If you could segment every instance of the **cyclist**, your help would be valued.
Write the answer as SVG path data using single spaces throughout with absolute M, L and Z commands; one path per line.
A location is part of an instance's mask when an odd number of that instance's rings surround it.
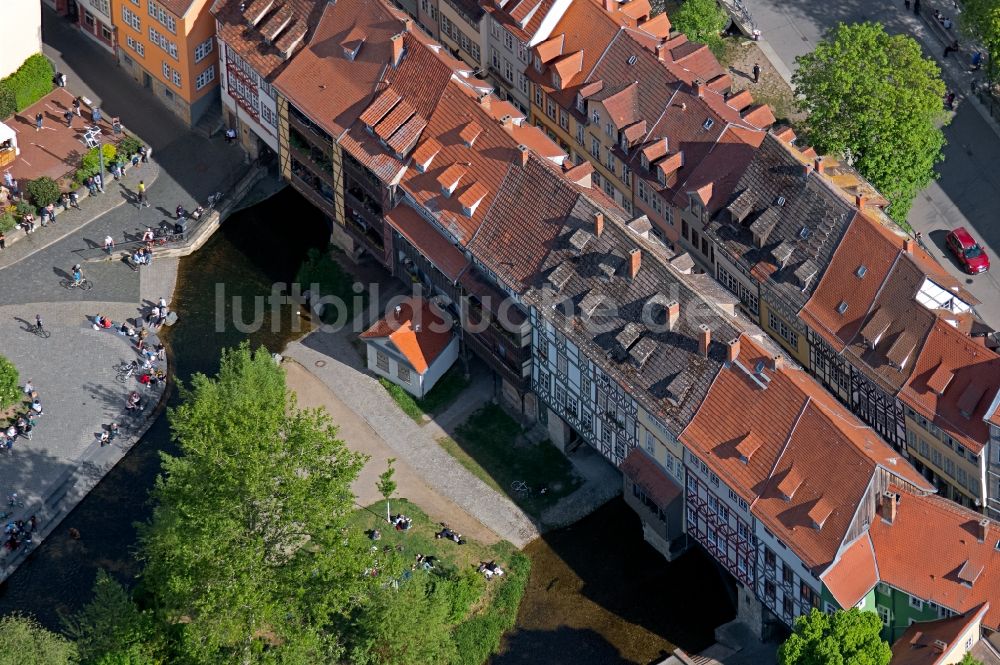
M 35 317 L 36 324 L 36 328 L 38 332 L 42 332 L 44 330 L 43 325 L 42 319 L 39 314 L 36 314 L 36 319 Z
M 82 282 L 83 277 L 81 268 L 80 264 L 75 264 L 72 270 L 72 274 L 73 282 L 75 286 L 80 286 Z

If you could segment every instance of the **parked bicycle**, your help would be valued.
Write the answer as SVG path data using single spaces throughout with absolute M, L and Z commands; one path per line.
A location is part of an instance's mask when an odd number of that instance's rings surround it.
M 25 505 L 23 500 L 21 500 L 16 492 L 11 492 L 7 498 L 9 507 L 22 507 Z
M 65 279 L 60 282 L 61 286 L 67 289 L 73 289 L 77 288 L 86 291 L 93 288 L 93 283 L 84 277 L 78 282 L 72 279 Z
M 529 493 L 530 489 L 525 481 L 516 480 L 512 482 L 511 487 L 512 490 L 517 493 Z
M 130 362 L 124 362 L 114 367 L 116 374 L 116 380 L 120 383 L 126 383 L 128 379 L 136 375 L 139 370 L 139 364 L 135 361 Z

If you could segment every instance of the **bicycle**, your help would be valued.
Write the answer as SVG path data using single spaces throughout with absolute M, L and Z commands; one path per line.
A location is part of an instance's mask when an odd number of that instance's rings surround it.
M 86 278 L 80 278 L 82 279 L 78 282 L 72 279 L 65 279 L 60 282 L 61 286 L 67 289 L 72 289 L 77 288 L 85 291 L 93 288 L 93 283 Z
M 17 492 L 13 492 L 8 495 L 7 499 L 9 507 L 22 507 L 25 505 L 23 500 L 19 499 Z
M 128 379 L 136 375 L 139 370 L 138 364 L 133 362 L 134 363 L 123 363 L 115 368 L 116 372 L 116 380 L 120 383 L 126 383 Z
M 530 489 L 525 481 L 516 480 L 511 483 L 511 488 L 514 492 L 519 493 L 529 493 Z
M 43 339 L 47 339 L 52 335 L 49 331 L 44 329 L 42 326 L 36 324 L 34 325 L 29 325 L 27 331 Z

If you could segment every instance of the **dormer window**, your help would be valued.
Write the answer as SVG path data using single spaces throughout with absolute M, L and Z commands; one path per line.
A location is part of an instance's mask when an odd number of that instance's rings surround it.
M 600 113 L 597 109 L 595 109 L 592 115 L 592 119 L 593 123 L 599 127 L 601 122 Z
M 627 152 L 629 147 L 629 143 L 627 138 L 623 132 L 619 132 L 619 142 L 620 146 L 623 151 Z
M 534 67 L 537 72 L 541 72 L 542 70 L 542 62 L 540 56 L 536 54 L 534 58 Z
M 660 184 L 665 186 L 667 177 L 663 169 L 657 168 L 657 179 Z
M 552 75 L 552 81 L 555 88 L 560 89 L 562 88 L 561 78 L 557 72 L 553 70 Z
M 644 152 L 640 158 L 642 168 L 648 170 L 649 170 L 650 166 L 649 160 L 648 159 Z
M 579 93 L 577 93 L 576 98 L 576 106 L 577 110 L 581 113 L 586 113 L 585 102 L 583 96 Z

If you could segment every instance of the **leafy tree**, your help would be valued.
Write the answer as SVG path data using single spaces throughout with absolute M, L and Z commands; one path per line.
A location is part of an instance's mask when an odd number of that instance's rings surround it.
M 398 484 L 393 480 L 394 470 L 393 464 L 397 460 L 394 458 L 388 458 L 386 471 L 380 474 L 378 482 L 376 484 L 377 489 L 386 501 L 387 517 L 387 522 L 390 522 L 390 499 L 396 490 Z
M 141 529 L 140 554 L 145 563 L 143 586 L 153 597 L 163 617 L 178 632 L 179 661 L 194 663 L 251 663 L 260 662 L 305 663 L 334 662 L 339 652 L 336 637 L 323 630 L 338 616 L 345 616 L 370 583 L 362 574 L 372 559 L 362 535 L 345 527 L 354 503 L 350 488 L 364 461 L 363 456 L 349 451 L 337 437 L 337 430 L 324 412 L 299 410 L 286 388 L 284 375 L 264 348 L 252 353 L 246 344 L 224 352 L 216 379 L 197 374 L 181 390 L 182 404 L 169 412 L 170 425 L 182 455 L 163 455 L 164 472 L 152 492 L 156 505 L 151 522 Z
M 984 665 L 984 663 L 974 657 L 971 653 L 967 652 L 959 663 L 959 665 Z
M 0 356 L 0 409 L 4 409 L 16 403 L 21 397 L 22 393 L 19 380 L 19 374 L 13 363 L 3 356 Z
M 727 12 L 718 4 L 717 0 L 684 0 L 677 11 L 670 15 L 670 19 L 673 27 L 687 36 L 690 40 L 707 44 L 716 55 L 720 55 L 722 50 L 722 40 L 720 33 L 726 26 L 729 20 Z
M 943 159 L 944 137 L 940 127 L 946 120 L 942 101 L 945 91 L 939 68 L 931 59 L 923 57 L 918 43 L 906 35 L 888 35 L 880 23 L 840 24 L 821 41 L 813 52 L 797 58 L 798 67 L 793 79 L 800 109 L 809 113 L 802 127 L 806 139 L 821 153 L 846 154 L 862 174 L 890 200 L 888 212 L 897 222 L 904 222 L 915 195 L 935 177 L 934 166 Z
M 1000 58 L 1000 0 L 962 0 L 962 11 L 959 15 L 962 31 L 974 41 L 981 43 L 986 49 L 986 79 L 991 83 L 995 83 L 997 78 L 997 58 Z
M 0 617 L 0 665 L 74 665 L 79 662 L 76 647 L 65 638 L 44 628 L 32 618 L 17 614 Z
M 59 200 L 61 195 L 60 189 L 57 183 L 51 178 L 47 176 L 42 176 L 38 178 L 30 181 L 26 184 L 26 190 L 30 198 L 35 205 L 39 207 L 44 207 Z
M 83 182 L 88 178 L 100 172 L 100 157 L 99 150 L 104 156 L 104 161 L 105 169 L 108 169 L 110 163 L 113 162 L 117 154 L 117 149 L 113 144 L 107 143 L 101 146 L 90 149 L 83 157 L 81 161 L 81 167 L 77 171 L 74 177 L 79 182 Z
M 127 590 L 101 569 L 95 581 L 93 599 L 77 614 L 64 620 L 66 633 L 76 642 L 82 663 L 133 663 L 138 664 L 155 662 L 155 657 L 162 649 L 153 617 L 138 608 Z
M 370 605 L 363 610 L 355 622 L 350 641 L 349 661 L 355 665 L 424 665 L 430 663 L 452 663 L 458 656 L 451 634 L 449 619 L 451 600 L 443 588 L 435 585 L 429 575 L 422 572 L 397 585 L 387 585 L 375 591 Z
M 814 609 L 808 614 L 796 618 L 793 634 L 778 649 L 778 665 L 833 665 L 842 664 L 863 665 L 887 665 L 891 657 L 891 648 L 880 636 L 882 622 L 877 614 L 852 608 L 846 611 L 837 611 L 832 616 Z

